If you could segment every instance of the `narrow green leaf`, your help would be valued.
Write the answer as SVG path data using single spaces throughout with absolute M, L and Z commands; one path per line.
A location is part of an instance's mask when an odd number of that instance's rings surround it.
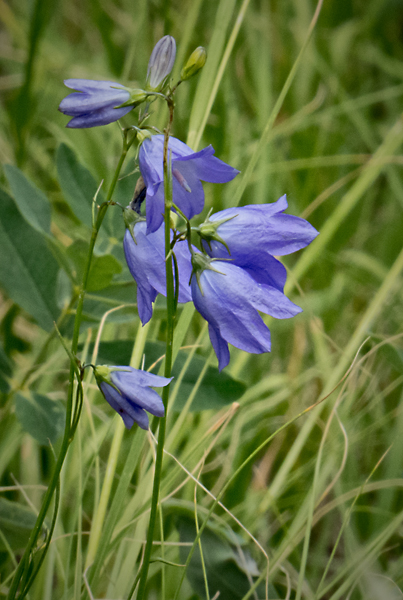
M 48 445 L 49 441 L 54 444 L 63 430 L 65 421 L 65 411 L 63 405 L 59 402 L 50 399 L 46 396 L 32 392 L 25 393 L 17 393 L 15 397 L 16 415 L 23 429 L 39 442 L 42 445 Z
M 51 208 L 48 200 L 44 193 L 40 190 L 16 167 L 7 163 L 4 167 L 4 171 L 18 209 L 26 221 L 38 232 L 48 234 L 50 233 L 51 215 Z
M 98 188 L 98 185 L 91 174 L 79 161 L 74 151 L 65 144 L 61 144 L 56 154 L 56 162 L 59 182 L 65 199 L 75 216 L 83 223 L 90 227 L 92 224 L 92 202 Z M 103 201 L 100 195 L 98 195 L 99 202 Z
M 399 373 L 403 374 L 403 350 L 396 347 L 391 344 L 385 344 L 380 347 L 379 351 L 387 363 L 392 367 Z M 373 339 L 377 339 L 382 342 L 382 339 L 377 336 L 373 336 Z
M 59 313 L 56 302 L 55 290 L 58 266 L 43 237 L 24 220 L 11 197 L 0 189 L 0 200 L 2 209 L 0 213 L 0 254 L 2 258 L 0 262 L 0 282 L 12 300 L 18 304 L 37 321 L 40 326 L 46 330 L 50 330 Z
M 250 581 L 259 575 L 257 565 L 246 548 L 241 548 L 242 541 L 236 545 L 228 541 L 228 536 L 221 535 L 216 527 L 212 528 L 208 523 L 201 537 L 201 541 L 209 590 L 212 598 L 219 592 L 219 600 L 241 600 L 250 589 L 251 585 Z M 205 583 L 199 549 L 197 548 L 194 553 L 186 574 L 193 589 L 201 598 L 205 598 Z M 177 526 L 180 536 L 181 543 L 192 543 L 196 536 L 196 528 L 193 520 L 183 515 L 177 516 Z M 190 549 L 184 545 L 179 548 L 181 562 L 185 564 Z M 258 597 L 264 597 L 264 588 L 262 584 L 258 589 Z M 232 531 L 234 542 L 237 537 Z
M 200 75 L 197 87 L 196 95 L 194 99 L 190 116 L 189 130 L 187 142 L 190 146 L 196 150 L 202 133 L 200 129 L 208 102 L 211 91 L 213 87 L 220 61 L 224 52 L 227 30 L 233 17 L 234 9 L 236 4 L 235 0 L 222 0 L 216 5 L 217 9 L 214 26 L 208 49 L 208 60 Z
M 12 373 L 12 368 L 11 363 L 4 351 L 3 347 L 0 344 L 0 392 L 4 393 L 8 392 L 9 388 L 8 379 Z

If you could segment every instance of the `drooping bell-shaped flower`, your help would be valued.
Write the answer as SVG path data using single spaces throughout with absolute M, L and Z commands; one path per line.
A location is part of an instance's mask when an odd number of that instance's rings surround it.
M 126 230 L 123 243 L 126 260 L 131 274 L 137 283 L 137 308 L 143 325 L 151 319 L 152 313 L 152 305 L 158 294 L 166 295 L 165 233 L 163 225 L 153 233 L 146 235 L 146 222 L 140 218 L 132 225 L 128 221 L 128 217 L 134 218 L 136 213 L 128 207 L 125 211 L 125 219 L 128 227 Z M 185 303 L 192 300 L 189 283 L 192 270 L 190 253 L 186 241 L 179 241 L 175 243 L 174 252 L 177 262 L 179 278 L 178 303 Z
M 204 250 L 212 257 L 222 259 L 231 259 L 232 263 L 243 268 L 258 282 L 276 287 L 282 292 L 286 279 L 286 271 L 284 267 L 274 256 L 281 256 L 289 254 L 306 247 L 318 234 L 317 230 L 304 219 L 291 215 L 283 214 L 288 205 L 284 194 L 279 200 L 271 204 L 257 205 L 229 208 L 214 214 L 196 229 L 201 237 Z
M 149 425 L 147 411 L 155 416 L 160 417 L 164 416 L 165 412 L 163 403 L 159 395 L 150 387 L 164 387 L 169 384 L 172 379 L 159 376 L 127 366 L 96 366 L 94 372 L 97 383 L 102 393 L 109 404 L 122 418 L 127 429 L 131 428 L 135 422 L 143 429 L 147 430 Z
M 194 271 L 191 283 L 192 299 L 197 310 L 209 324 L 209 333 L 211 341 L 219 362 L 219 371 L 226 367 L 230 359 L 228 343 L 247 352 L 258 354 L 271 351 L 270 332 L 257 311 L 259 311 L 279 319 L 291 318 L 302 310 L 288 299 L 278 288 L 264 284 L 260 284 L 254 279 L 242 268 L 226 261 L 213 261 L 204 255 L 200 254 L 193 254 L 192 260 Z
M 132 90 L 114 82 L 79 79 L 68 79 L 63 82 L 68 88 L 76 90 L 63 99 L 59 106 L 59 110 L 66 115 L 73 117 L 66 126 L 70 128 L 88 128 L 105 125 L 118 120 L 128 113 L 137 105 L 146 99 L 147 95 L 143 90 Z
M 172 36 L 166 35 L 158 41 L 154 47 L 149 60 L 146 81 L 146 89 L 155 92 L 159 92 L 163 90 L 174 65 L 176 53 L 176 44 L 175 40 Z
M 176 138 L 170 136 L 168 148 L 171 156 L 172 169 L 173 201 L 189 220 L 204 209 L 204 192 L 201 181 L 216 183 L 224 183 L 230 181 L 240 172 L 214 156 L 214 150 L 211 145 L 196 153 L 185 144 Z M 162 225 L 164 210 L 163 159 L 164 135 L 154 135 L 149 138 L 144 139 L 139 152 L 139 164 L 141 173 L 147 189 L 146 202 L 147 234 L 155 231 Z

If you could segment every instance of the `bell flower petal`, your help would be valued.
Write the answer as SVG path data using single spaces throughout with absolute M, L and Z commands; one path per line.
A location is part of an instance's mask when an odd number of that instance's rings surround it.
M 251 241 L 254 240 L 253 246 L 258 246 L 261 251 L 276 256 L 288 255 L 309 245 L 318 234 L 317 230 L 304 219 L 291 215 L 283 214 L 288 205 L 284 194 L 277 202 L 271 204 L 257 205 L 251 205 L 229 208 L 214 214 L 208 219 L 211 223 L 226 220 L 217 226 L 217 234 L 228 244 L 232 257 L 235 261 L 235 256 L 247 256 Z M 228 259 L 228 251 L 224 255 Z
M 273 286 L 282 291 L 286 280 L 286 270 L 274 257 L 289 254 L 301 249 L 308 245 L 319 233 L 304 219 L 283 213 L 288 206 L 285 194 L 276 203 L 261 205 L 250 205 L 236 208 L 230 208 L 214 214 L 203 224 L 199 228 L 203 247 L 209 256 L 216 258 L 230 258 L 233 263 L 247 270 L 257 282 Z M 213 228 L 216 234 L 226 245 L 216 239 L 207 237 L 203 240 L 203 230 L 210 232 Z
M 122 418 L 127 429 L 131 428 L 135 422 L 143 429 L 148 429 L 149 422 L 147 412 L 159 417 L 164 416 L 165 412 L 163 403 L 158 393 L 151 389 L 151 387 L 164 387 L 169 384 L 172 379 L 158 376 L 127 366 L 96 366 L 95 371 L 95 376 L 99 387 L 105 398 L 110 405 Z
M 171 153 L 172 167 L 173 201 L 188 219 L 201 212 L 204 206 L 204 191 L 200 181 L 223 183 L 231 181 L 239 172 L 214 156 L 214 149 L 210 146 L 196 153 L 184 143 L 174 137 L 170 137 L 168 147 Z M 155 135 L 144 140 L 139 150 L 139 166 L 147 189 L 146 202 L 147 234 L 156 231 L 162 224 L 164 211 L 163 166 L 163 157 L 164 135 Z
M 130 100 L 130 92 L 118 83 L 109 81 L 79 80 L 81 79 L 69 79 L 64 82 L 66 86 L 77 91 L 70 94 L 62 100 L 59 106 L 59 110 L 66 115 L 73 117 L 66 126 L 70 128 L 87 128 L 105 125 L 118 120 L 133 109 L 133 105 L 119 108 L 115 108 Z
M 103 382 L 99 384 L 99 386 L 102 393 L 109 404 L 121 417 L 127 429 L 131 429 L 135 421 L 142 429 L 148 430 L 149 425 L 149 420 L 146 411 L 136 405 L 131 403 L 114 388 Z
M 163 226 L 153 233 L 146 235 L 146 221 L 140 221 L 134 225 L 133 232 L 136 243 L 129 230 L 126 229 L 123 243 L 126 260 L 131 274 L 137 283 L 137 303 L 139 315 L 144 326 L 152 317 L 152 305 L 158 293 L 166 295 L 165 235 Z M 184 303 L 192 301 L 189 284 L 192 269 L 189 249 L 186 241 L 180 241 L 175 244 L 174 251 L 178 266 L 179 278 L 178 303 Z
M 213 261 L 210 266 L 192 277 L 191 286 L 193 301 L 198 312 L 208 321 L 210 338 L 218 359 L 220 371 L 229 363 L 228 343 L 248 352 L 258 354 L 271 351 L 270 331 L 257 311 L 259 311 L 277 318 L 289 318 L 301 312 L 300 308 L 293 303 L 277 288 L 267 285 L 258 283 L 243 269 L 229 262 L 219 261 Z

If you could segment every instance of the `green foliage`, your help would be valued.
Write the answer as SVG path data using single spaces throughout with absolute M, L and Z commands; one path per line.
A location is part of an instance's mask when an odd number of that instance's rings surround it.
M 91 266 L 88 285 L 88 291 L 92 292 L 101 290 L 109 286 L 114 276 L 122 271 L 122 265 L 114 256 L 110 255 L 95 256 Z M 88 244 L 82 240 L 78 240 L 69 247 L 67 252 L 70 259 L 73 261 L 75 269 L 75 278 L 78 283 L 82 280 L 88 254 Z
M 54 444 L 57 440 L 64 429 L 65 415 L 65 410 L 63 406 L 60 402 L 53 400 L 42 394 L 31 392 L 25 393 L 17 393 L 15 396 L 15 407 L 16 415 L 23 429 L 28 433 L 42 445 Z
M 12 375 L 12 366 L 7 356 L 4 351 L 4 350 L 0 345 L 0 392 L 4 393 L 9 390 L 8 378 Z
M 38 232 L 46 235 L 50 233 L 51 217 L 51 211 L 49 202 L 45 195 L 29 181 L 19 169 L 11 165 L 5 165 L 4 170 L 16 204 L 23 218 Z
M 55 288 L 58 266 L 44 239 L 34 228 L 30 226 L 17 209 L 13 199 L 0 189 L 1 212 L 0 217 L 0 254 L 8 259 L 3 259 L 0 264 L 0 281 L 9 296 L 37 321 L 43 329 L 50 330 L 59 313 L 56 303 Z
M 0 498 L 0 528 L 2 535 L 0 535 L 0 551 L 8 550 L 7 546 L 13 550 L 19 550 L 24 547 L 28 540 L 31 531 L 35 523 L 36 517 L 33 511 L 20 503 L 14 501 L 10 501 L 4 498 Z
M 92 204 L 98 187 L 89 171 L 79 162 L 74 151 L 65 144 L 61 144 L 56 155 L 56 162 L 59 182 L 65 199 L 74 214 L 81 222 L 90 227 L 92 223 Z M 97 199 L 98 204 L 101 202 L 102 194 Z
M 248 355 L 232 348 L 230 367 L 218 375 L 215 359 L 204 370 L 211 346 L 201 320 L 188 303 L 178 313 L 174 343 L 175 364 L 163 467 L 160 522 L 155 537 L 152 563 L 147 594 L 160 600 L 175 599 L 183 571 L 183 565 L 196 534 L 193 503 L 197 486 L 199 526 L 224 485 L 230 484 L 213 514 L 201 539 L 210 600 L 220 587 L 224 598 L 245 598 L 251 587 L 237 548 L 253 556 L 251 577 L 261 576 L 258 598 L 264 598 L 267 561 L 255 539 L 269 555 L 269 598 L 366 599 L 401 597 L 403 565 L 401 536 L 403 484 L 402 254 L 403 208 L 401 103 L 403 95 L 401 26 L 403 10 L 396 0 L 374 0 L 370 3 L 325 1 L 316 27 L 281 106 L 272 112 L 303 44 L 316 6 L 309 0 L 274 1 L 186 0 L 181 3 L 128 0 L 84 3 L 20 2 L 13 0 L 2 5 L 1 67 L 3 104 L 0 119 L 4 191 L 0 191 L 0 489 L 0 594 L 3 598 L 31 528 L 43 495 L 37 484 L 48 484 L 54 463 L 48 440 L 59 450 L 69 361 L 54 334 L 53 323 L 57 319 L 68 344 L 72 336 L 71 324 L 89 241 L 94 195 L 104 179 L 96 204 L 103 203 L 122 144 L 117 124 L 81 131 L 64 128 L 68 119 L 56 109 L 67 92 L 62 79 L 80 77 L 143 85 L 152 45 L 166 32 L 178 40 L 178 74 L 188 56 L 199 44 L 207 48 L 207 63 L 199 75 L 177 89 L 173 133 L 198 150 L 212 143 L 218 157 L 241 170 L 241 176 L 226 186 L 205 185 L 207 207 L 219 210 L 235 203 L 272 202 L 286 192 L 291 213 L 307 218 L 321 233 L 309 249 L 282 259 L 289 271 L 287 293 L 305 312 L 290 321 L 271 321 L 272 354 Z M 93 598 L 126 598 L 140 564 L 147 527 L 156 447 L 152 438 L 140 430 L 123 431 L 86 370 L 83 416 L 63 470 L 61 508 L 49 553 L 30 595 L 40 599 L 90 597 L 83 576 L 85 571 Z M 166 321 L 165 300 L 159 297 L 151 324 L 141 328 L 135 306 L 135 287 L 125 264 L 121 243 L 124 232 L 120 208 L 112 205 L 108 212 L 90 276 L 90 292 L 85 300 L 79 359 L 84 363 L 135 364 L 161 369 Z M 197 547 L 177 600 L 205 598 L 205 579 Z M 125 206 L 130 202 L 138 178 L 134 151 L 130 151 L 113 199 Z M 165 128 L 167 109 L 155 101 L 150 124 Z M 261 443 L 261 449 L 232 482 L 230 477 Z M 291 423 L 294 417 L 330 393 L 328 400 Z M 171 509 L 172 499 L 187 506 L 186 514 Z M 331 393 L 352 365 L 350 375 Z M 131 113 L 123 121 L 128 126 L 134 122 Z
M 249 590 L 260 574 L 257 565 L 244 545 L 243 540 L 231 532 L 232 536 L 223 530 L 208 524 L 201 537 L 201 544 L 209 590 L 211 597 L 220 592 L 219 597 L 225 600 L 241 600 Z M 202 599 L 206 598 L 205 591 L 205 582 L 200 552 L 198 548 L 190 561 L 188 569 L 188 577 L 192 587 Z M 196 536 L 196 528 L 194 522 L 194 516 L 177 516 L 177 526 L 180 536 L 180 541 L 184 544 L 192 543 Z M 188 553 L 186 546 L 182 546 L 180 550 L 181 562 L 185 564 Z M 264 590 L 261 585 L 257 592 L 263 598 Z

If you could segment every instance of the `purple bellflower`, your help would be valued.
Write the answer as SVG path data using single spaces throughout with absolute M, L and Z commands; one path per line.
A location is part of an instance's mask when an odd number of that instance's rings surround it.
M 140 318 L 143 325 L 151 319 L 152 313 L 152 304 L 159 293 L 166 295 L 165 235 L 163 225 L 154 233 L 146 235 L 146 221 L 139 221 L 131 228 L 127 228 L 125 234 L 123 243 L 126 260 L 131 274 L 137 283 L 137 305 Z M 186 241 L 180 241 L 175 244 L 174 251 L 178 267 L 179 279 L 178 302 L 185 303 L 192 300 L 189 283 L 192 270 L 190 253 Z
M 230 356 L 228 347 L 228 343 L 247 352 L 258 354 L 271 351 L 270 331 L 258 313 L 260 311 L 279 319 L 291 318 L 302 310 L 289 300 L 277 287 L 259 283 L 249 275 L 247 271 L 227 261 L 213 261 L 204 255 L 195 253 L 192 258 L 194 273 L 191 283 L 192 298 L 195 306 L 198 311 L 208 323 L 210 339 L 218 359 L 220 372 L 228 364 Z
M 301 249 L 310 244 L 318 234 L 317 230 L 304 219 L 283 213 L 288 206 L 285 194 L 275 203 L 260 205 L 251 205 L 226 209 L 211 216 L 201 226 L 196 229 L 202 238 L 202 244 L 204 249 L 210 257 L 221 259 L 231 259 L 231 263 L 243 268 L 259 283 L 275 286 L 278 290 L 283 291 L 286 278 L 286 268 L 273 256 L 281 256 L 289 254 Z
M 66 87 L 77 90 L 63 99 L 59 106 L 59 110 L 63 113 L 73 117 L 66 126 L 70 128 L 87 128 L 105 125 L 118 120 L 132 110 L 135 105 L 135 102 L 128 106 L 116 108 L 130 100 L 132 96 L 129 90 L 118 83 L 107 81 L 101 81 L 81 79 L 68 79 L 64 81 Z
M 122 418 L 127 429 L 131 429 L 135 421 L 143 429 L 147 430 L 149 425 L 148 415 L 145 410 L 158 417 L 164 416 L 165 412 L 163 403 L 158 393 L 149 387 L 164 387 L 169 384 L 172 379 L 159 376 L 127 366 L 96 366 L 94 371 L 97 383 L 102 393 L 109 404 Z
M 204 192 L 201 181 L 216 183 L 224 183 L 230 181 L 240 172 L 214 156 L 214 150 L 211 145 L 196 153 L 184 143 L 174 137 L 170 137 L 168 147 L 171 152 L 172 166 L 173 202 L 185 215 L 189 220 L 195 215 L 200 213 L 204 206 Z M 162 225 L 164 210 L 163 158 L 164 135 L 154 135 L 150 138 L 146 138 L 141 145 L 139 153 L 139 166 L 147 189 L 146 200 L 147 234 L 154 232 Z

